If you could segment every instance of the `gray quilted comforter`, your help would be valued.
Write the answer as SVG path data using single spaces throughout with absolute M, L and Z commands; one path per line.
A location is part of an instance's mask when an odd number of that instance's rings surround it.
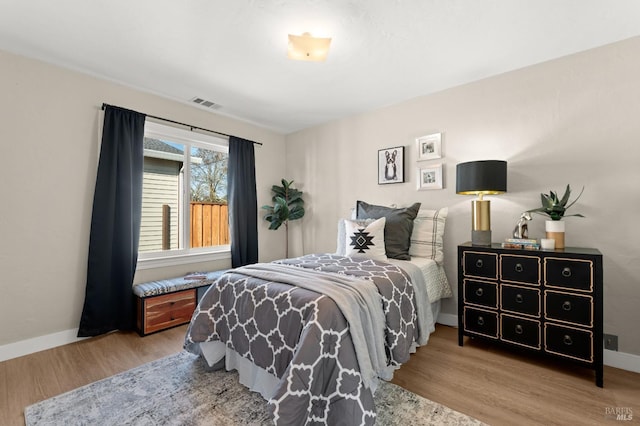
M 199 354 L 199 342 L 223 341 L 228 347 L 279 379 L 278 385 L 269 402 L 274 415 L 274 423 L 284 425 L 316 423 L 326 424 L 366 425 L 375 423 L 375 409 L 372 394 L 377 378 L 390 379 L 392 370 L 409 359 L 411 346 L 417 337 L 416 312 L 413 287 L 407 274 L 397 266 L 369 259 L 355 259 L 329 254 L 322 254 L 278 261 L 276 265 L 255 265 L 226 272 L 204 295 L 194 314 L 185 339 L 185 349 Z

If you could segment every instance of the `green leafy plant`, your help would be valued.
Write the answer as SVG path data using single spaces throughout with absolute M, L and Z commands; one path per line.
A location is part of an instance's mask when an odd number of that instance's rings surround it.
M 564 195 L 560 199 L 556 192 L 552 191 L 548 194 L 541 193 L 541 202 L 542 206 L 538 208 L 528 211 L 545 215 L 546 215 L 552 220 L 560 220 L 564 217 L 575 216 L 580 217 L 584 217 L 582 214 L 576 214 L 566 215 L 566 210 L 574 204 L 580 197 L 584 190 L 584 186 L 580 193 L 573 201 L 569 203 L 569 200 L 571 192 L 570 185 L 567 185 Z
M 260 207 L 268 212 L 264 215 L 264 219 L 270 222 L 269 229 L 273 230 L 277 230 L 284 224 L 285 227 L 286 241 L 285 249 L 286 257 L 288 257 L 288 227 L 289 221 L 300 219 L 304 216 L 305 212 L 304 205 L 304 201 L 302 197 L 303 192 L 292 187 L 293 181 L 288 182 L 286 179 L 281 179 L 282 186 L 274 185 L 272 187 L 273 198 L 272 196 L 273 205 L 265 205 Z

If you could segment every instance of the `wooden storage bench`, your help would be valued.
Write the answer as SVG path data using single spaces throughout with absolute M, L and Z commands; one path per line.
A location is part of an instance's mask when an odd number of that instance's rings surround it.
M 143 336 L 189 322 L 198 302 L 208 287 L 220 277 L 225 270 L 192 274 L 171 279 L 137 284 L 133 286 L 133 291 L 136 298 L 136 328 L 139 334 Z

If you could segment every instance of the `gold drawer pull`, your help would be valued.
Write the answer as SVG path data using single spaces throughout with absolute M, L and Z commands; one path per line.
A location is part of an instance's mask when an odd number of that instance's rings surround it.
M 475 293 L 478 297 L 481 297 L 483 294 L 483 290 L 482 288 L 478 288 Z
M 523 329 L 522 325 L 518 324 L 517 324 L 515 328 L 515 333 L 520 335 L 523 334 Z
M 572 307 L 570 301 L 565 301 L 562 305 L 562 309 L 566 311 L 570 311 Z
M 483 260 L 481 259 L 477 259 L 476 263 L 476 267 L 478 268 L 482 268 L 483 266 Z
M 517 294 L 515 299 L 517 303 L 523 303 L 524 299 L 525 298 L 521 295 L 523 294 Z
M 571 336 L 567 335 L 564 335 L 563 342 L 565 345 L 570 346 L 571 346 L 573 342 L 572 341 Z
M 477 324 L 481 326 L 483 326 L 485 322 L 483 317 L 481 316 L 479 316 L 477 320 Z
M 523 268 L 522 264 L 519 263 L 515 265 L 515 271 L 520 273 L 521 272 L 522 272 L 524 268 Z
M 565 267 L 562 271 L 562 275 L 567 278 L 571 276 L 571 269 L 569 267 Z

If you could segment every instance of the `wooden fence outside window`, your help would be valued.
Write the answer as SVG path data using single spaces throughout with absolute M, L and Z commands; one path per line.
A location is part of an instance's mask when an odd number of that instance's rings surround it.
M 190 231 L 190 248 L 213 246 L 229 244 L 228 205 L 200 202 L 190 202 L 190 216 L 191 220 Z

